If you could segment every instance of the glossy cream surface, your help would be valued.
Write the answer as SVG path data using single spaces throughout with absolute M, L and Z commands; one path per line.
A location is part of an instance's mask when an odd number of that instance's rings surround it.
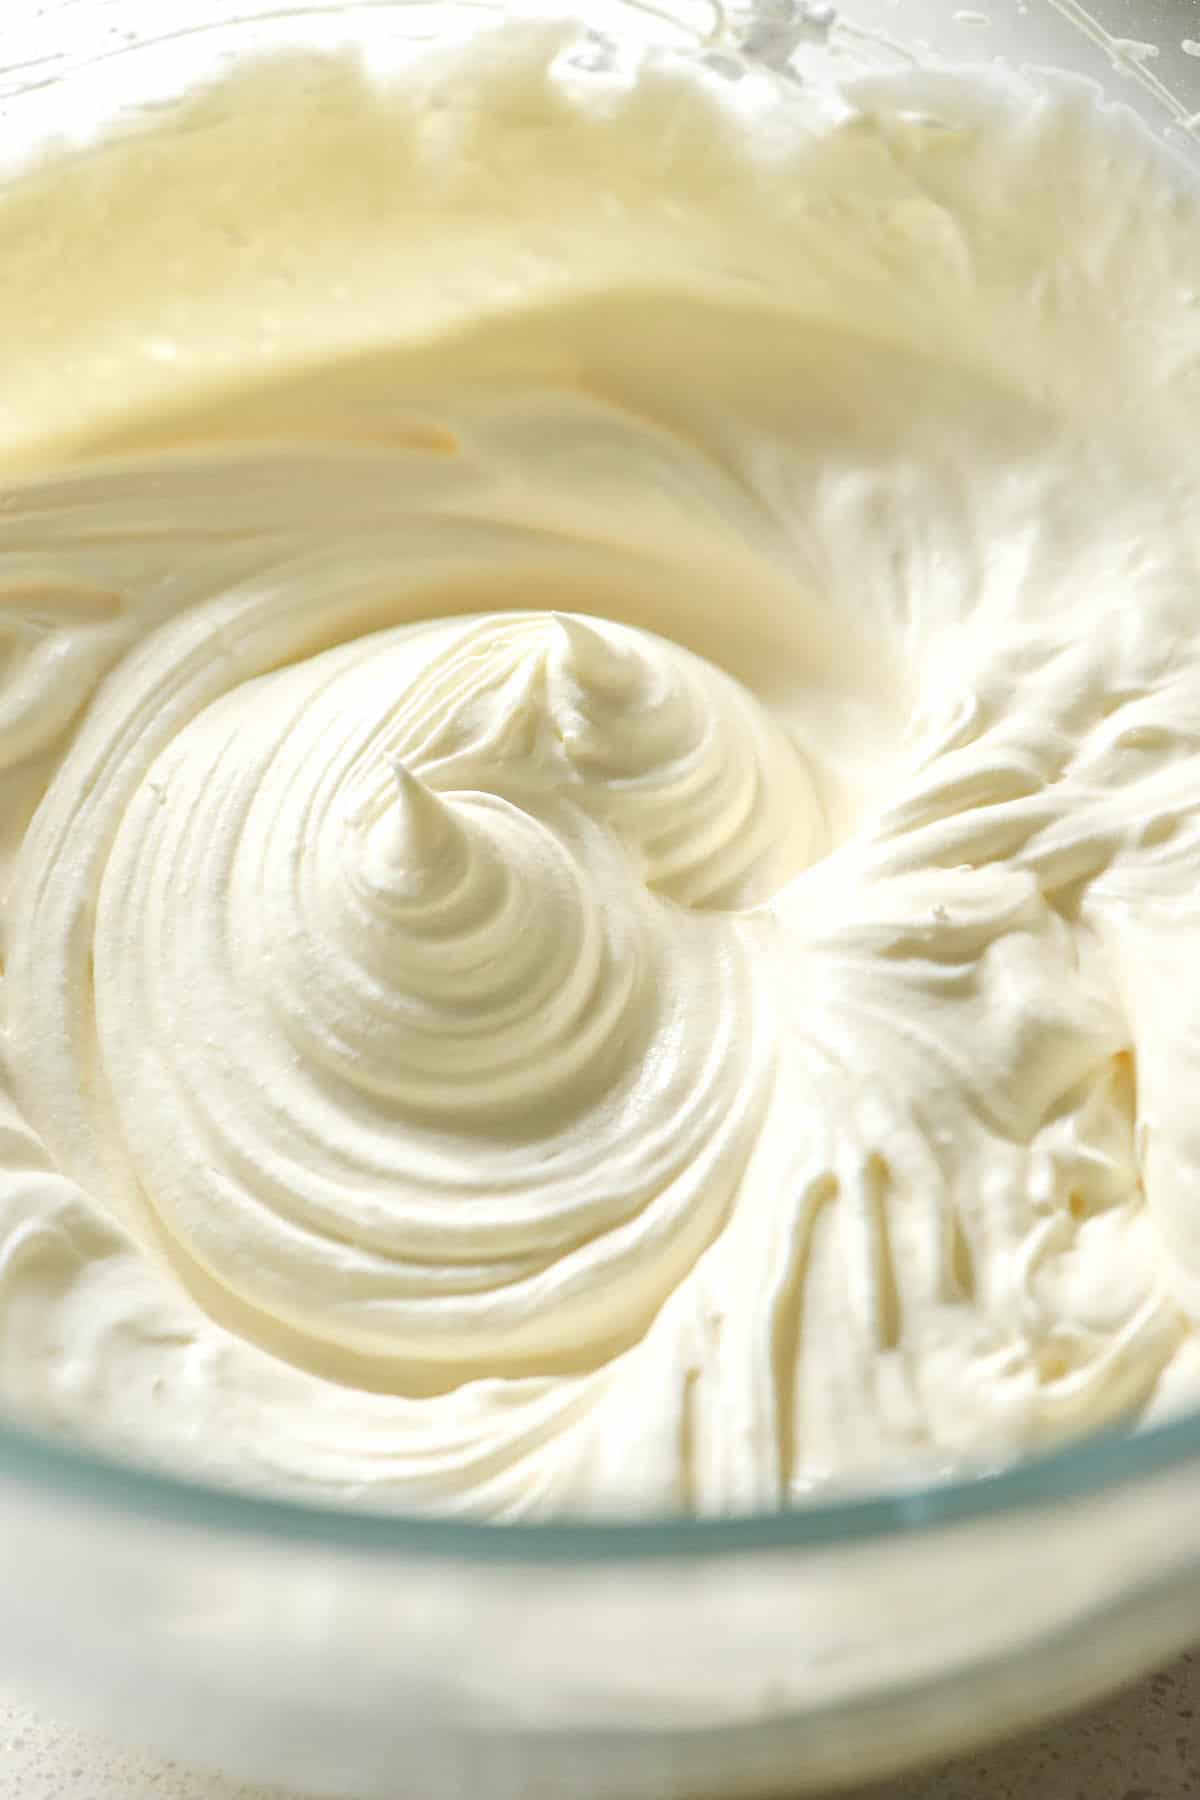
M 252 66 L 134 130 L 31 168 L 1 195 L 0 772 L 4 1060 L 0 1141 L 0 1393 L 14 1414 L 134 1457 L 255 1489 L 485 1517 L 740 1510 L 986 1465 L 1115 1420 L 1170 1411 L 1200 1392 L 1200 909 L 1200 217 L 1157 153 L 1085 88 L 972 74 L 859 75 L 819 95 L 772 75 L 649 52 L 596 59 L 572 29 L 508 26 L 385 75 L 332 55 Z

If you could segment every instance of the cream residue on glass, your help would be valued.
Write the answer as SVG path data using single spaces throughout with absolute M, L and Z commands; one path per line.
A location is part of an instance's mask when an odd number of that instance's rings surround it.
M 572 30 L 507 26 L 385 77 L 333 56 L 251 67 L 126 136 L 30 170 L 1 196 L 0 764 L 4 1054 L 0 1159 L 0 1393 L 14 1414 L 138 1459 L 255 1489 L 484 1517 L 737 1510 L 984 1466 L 1122 1418 L 1154 1417 L 1200 1394 L 1200 523 L 1200 217 L 1145 139 L 1080 86 L 928 71 L 861 77 L 819 99 L 761 70 L 739 79 L 653 50 L 592 70 Z

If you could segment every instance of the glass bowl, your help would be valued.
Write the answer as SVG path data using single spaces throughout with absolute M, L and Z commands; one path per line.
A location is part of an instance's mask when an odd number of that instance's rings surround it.
M 978 1479 L 776 1515 L 720 1521 L 490 1527 L 374 1516 L 254 1499 L 122 1466 L 7 1426 L 0 1429 L 0 1674 L 49 1704 L 175 1755 L 241 1776 L 355 1800 L 389 1796 L 690 1796 L 809 1790 L 864 1777 L 1006 1732 L 1088 1699 L 1179 1649 L 1200 1631 L 1200 1415 L 1130 1434 L 1113 1433 Z M 986 0 L 986 10 L 953 9 L 945 0 L 848 0 L 844 10 L 786 0 L 725 12 L 704 0 L 643 7 L 614 3 L 586 11 L 600 29 L 649 34 L 687 54 L 723 43 L 789 43 L 796 57 L 894 60 L 916 46 L 955 60 L 1065 66 L 1134 108 L 1193 171 L 1200 169 L 1200 4 L 1195 0 L 1110 0 L 1090 14 L 1072 0 Z M 275 9 L 219 0 L 8 0 L 0 75 L 0 162 L 11 168 L 47 139 L 83 138 L 104 119 L 137 118 L 206 71 L 260 47 L 410 39 L 443 28 L 448 10 L 384 0 Z

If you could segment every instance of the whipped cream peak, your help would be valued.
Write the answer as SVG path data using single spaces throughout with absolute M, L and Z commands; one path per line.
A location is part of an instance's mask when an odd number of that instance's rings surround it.
M 633 653 L 620 650 L 598 626 L 579 616 L 555 612 L 550 616 L 561 638 L 557 661 L 561 670 L 584 694 L 593 693 L 611 705 L 630 705 L 645 685 L 646 671 Z
M 413 773 L 398 757 L 389 760 L 396 784 L 395 798 L 366 834 L 363 860 L 371 888 L 401 903 L 422 898 L 431 888 L 443 884 L 449 871 L 461 869 L 470 855 L 467 824 L 457 815 L 453 804 Z

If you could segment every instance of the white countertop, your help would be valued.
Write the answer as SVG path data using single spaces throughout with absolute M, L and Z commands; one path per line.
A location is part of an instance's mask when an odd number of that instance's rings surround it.
M 861 1791 L 856 1800 L 1196 1800 L 1200 1793 L 1200 1655 L 1200 1651 L 1083 1715 L 1009 1746 Z M 9 1694 L 0 1692 L 0 1800 L 288 1800 L 277 1790 L 252 1788 L 215 1776 L 144 1758 L 51 1722 Z

